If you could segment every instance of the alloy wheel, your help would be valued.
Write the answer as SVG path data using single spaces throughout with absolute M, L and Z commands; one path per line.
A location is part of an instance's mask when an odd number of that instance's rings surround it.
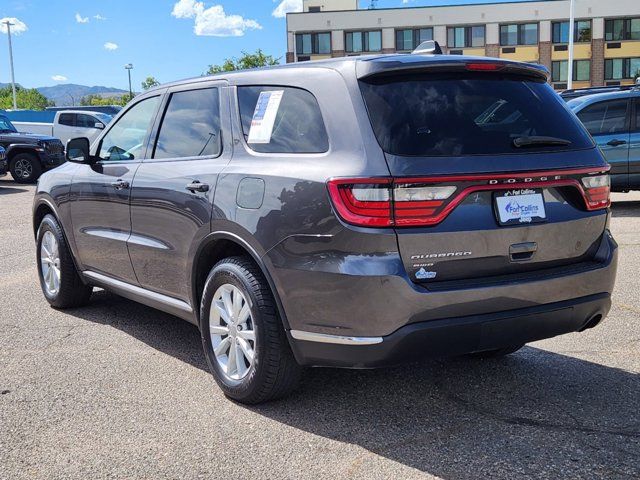
M 33 171 L 33 167 L 30 161 L 24 159 L 20 159 L 16 161 L 14 168 L 16 175 L 23 179 L 27 179 L 32 175 Z
M 59 292 L 61 276 L 59 248 L 57 240 L 51 231 L 46 231 L 42 238 L 40 249 L 40 259 L 43 282 L 46 291 L 49 296 L 55 296 Z

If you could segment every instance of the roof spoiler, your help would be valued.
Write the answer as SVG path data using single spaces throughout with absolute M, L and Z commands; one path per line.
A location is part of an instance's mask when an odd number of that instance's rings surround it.
M 428 40 L 419 44 L 417 48 L 412 51 L 412 54 L 422 54 L 439 55 L 444 54 L 438 42 L 433 40 Z

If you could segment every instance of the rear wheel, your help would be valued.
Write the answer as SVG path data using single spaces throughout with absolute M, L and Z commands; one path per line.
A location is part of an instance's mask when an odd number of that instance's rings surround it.
M 14 156 L 10 163 L 10 171 L 14 180 L 19 183 L 35 183 L 42 173 L 42 168 L 38 159 L 35 155 L 27 153 L 21 153 Z
M 479 352 L 475 352 L 468 355 L 468 357 L 480 359 L 500 358 L 510 354 L 514 353 L 524 347 L 524 344 L 520 344 L 503 348 Z
M 61 228 L 54 216 L 49 214 L 44 217 L 40 225 L 37 237 L 37 256 L 38 270 L 41 287 L 45 297 L 51 306 L 58 308 L 68 308 L 82 306 L 88 302 L 92 292 L 92 287 L 85 285 L 80 278 L 77 271 Z
M 262 274 L 253 262 L 243 257 L 231 257 L 218 262 L 212 269 L 206 281 L 201 304 L 201 335 L 206 358 L 216 382 L 227 396 L 242 403 L 254 404 L 285 396 L 294 390 L 299 381 L 301 368 L 296 362 L 291 351 L 269 287 Z

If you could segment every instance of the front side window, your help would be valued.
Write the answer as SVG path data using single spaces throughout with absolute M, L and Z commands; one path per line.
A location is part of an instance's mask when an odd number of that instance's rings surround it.
M 468 73 L 435 73 L 392 76 L 375 76 L 360 82 L 372 127 L 383 150 L 390 154 L 406 156 L 453 156 L 510 154 L 523 152 L 514 142 L 516 138 L 537 136 L 558 137 L 571 143 L 563 146 L 529 146 L 527 152 L 589 148 L 593 144 L 580 125 L 566 109 L 564 103 L 545 81 L 510 75 L 492 75 Z
M 447 33 L 447 43 L 449 48 L 483 47 L 485 43 L 485 26 L 471 26 L 469 27 L 449 27 Z
M 591 20 L 583 20 L 574 22 L 574 42 L 591 42 Z M 569 43 L 569 21 L 563 22 L 554 22 L 552 25 L 552 39 L 553 43 Z
M 590 81 L 590 60 L 574 60 L 573 65 L 573 80 L 578 81 Z M 568 61 L 565 60 L 561 61 L 552 61 L 552 82 L 566 82 L 568 79 Z
M 592 135 L 605 135 L 623 132 L 627 130 L 626 126 L 627 108 L 628 102 L 625 98 L 619 100 L 605 101 L 593 104 L 585 108 L 576 114 L 583 124 Z
M 0 116 L 0 132 L 16 132 L 17 130 L 6 116 Z
M 109 161 L 132 160 L 143 158 L 145 146 L 145 141 L 150 130 L 160 101 L 160 96 L 148 98 L 139 102 L 134 105 L 126 112 L 120 118 L 107 133 L 101 142 L 98 156 L 101 161 Z
M 217 87 L 173 93 L 170 98 L 169 103 L 164 115 L 157 140 L 153 157 L 157 159 L 168 158 L 179 158 L 209 156 L 218 156 L 221 152 L 221 134 L 219 96 Z
M 96 128 L 95 124 L 100 121 L 96 118 L 90 115 L 84 114 L 77 114 L 76 123 L 77 126 L 83 128 Z
M 605 59 L 605 80 L 617 80 L 632 79 L 636 77 L 636 75 L 640 75 L 640 57 L 635 58 L 627 58 Z
M 322 33 L 314 33 L 296 34 L 296 53 L 299 55 L 326 54 L 331 54 L 331 34 L 327 31 Z
M 345 32 L 345 49 L 347 53 L 372 52 L 376 52 L 381 51 L 381 31 L 365 31 Z
M 605 40 L 608 41 L 636 40 L 640 40 L 640 18 L 629 18 L 625 19 L 609 19 L 605 21 Z
M 534 45 L 538 43 L 538 23 L 532 23 L 530 24 L 516 24 L 500 25 L 500 41 L 502 46 L 529 45 Z
M 290 87 L 266 86 L 247 86 L 238 88 L 238 99 L 243 131 L 246 140 L 251 149 L 258 152 L 269 153 L 321 153 L 328 151 L 328 138 L 319 106 L 314 96 L 306 90 Z M 261 129 L 260 140 L 252 142 L 254 128 Z M 272 101 L 271 95 L 279 101 Z

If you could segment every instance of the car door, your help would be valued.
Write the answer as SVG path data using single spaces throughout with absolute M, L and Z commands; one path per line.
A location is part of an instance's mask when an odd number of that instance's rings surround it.
M 137 283 L 127 248 L 127 240 L 131 231 L 130 210 L 130 188 L 136 172 L 145 156 L 150 132 L 156 116 L 161 99 L 160 94 L 139 100 L 128 109 L 109 129 L 97 144 L 92 146 L 93 163 L 89 165 L 80 165 L 73 179 L 70 194 L 70 206 L 74 238 L 82 268 L 110 276 L 129 283 Z
M 629 188 L 629 142 L 630 138 L 629 125 L 629 98 L 620 98 L 598 102 L 589 105 L 577 113 L 578 117 L 589 131 L 595 140 L 611 166 L 611 179 L 613 190 L 624 190 Z
M 127 243 L 136 275 L 142 287 L 186 302 L 190 302 L 191 265 L 201 239 L 209 233 L 214 192 L 219 174 L 230 159 L 231 153 L 230 117 L 225 82 L 208 82 L 187 86 L 179 86 L 168 90 L 154 135 L 155 141 L 151 142 L 149 159 L 145 159 L 134 178 L 131 201 L 132 233 Z
M 632 118 L 629 145 L 629 189 L 640 189 L 640 94 L 636 94 L 633 101 L 632 114 Z

